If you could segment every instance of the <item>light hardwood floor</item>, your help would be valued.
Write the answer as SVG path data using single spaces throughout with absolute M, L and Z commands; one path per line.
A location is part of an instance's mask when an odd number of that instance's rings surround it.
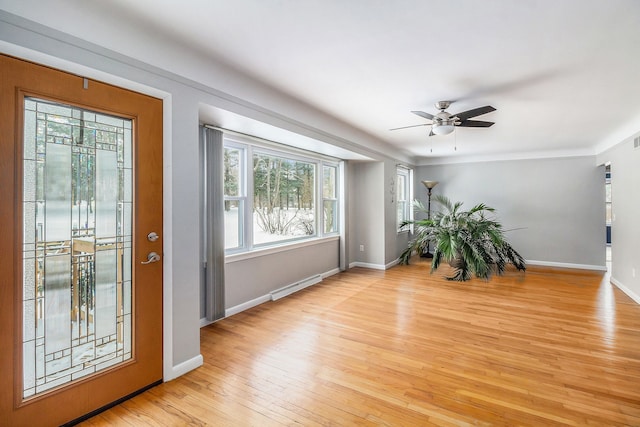
M 600 272 L 530 267 L 524 275 L 513 270 L 488 282 L 477 280 L 465 283 L 446 282 L 440 271 L 429 276 L 427 260 L 415 259 L 411 266 L 397 266 L 384 272 L 357 268 L 328 278 L 312 287 L 275 302 L 266 303 L 201 329 L 204 366 L 171 382 L 165 383 L 90 419 L 82 425 L 170 426 L 191 425 L 232 426 L 346 426 L 511 425 L 640 426 L 640 306 L 611 284 Z

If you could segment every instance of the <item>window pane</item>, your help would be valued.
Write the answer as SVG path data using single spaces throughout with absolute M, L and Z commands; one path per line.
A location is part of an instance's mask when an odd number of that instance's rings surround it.
M 224 224 L 225 234 L 225 249 L 232 249 L 241 247 L 243 240 L 242 236 L 243 214 L 244 203 L 240 200 L 225 200 Z
M 337 200 L 324 200 L 324 233 L 332 233 L 338 231 L 337 224 L 338 226 L 337 215 Z
M 400 226 L 401 222 L 411 219 L 410 200 L 412 196 L 410 190 L 410 183 L 411 171 L 403 168 L 398 168 L 396 178 L 397 176 L 397 211 L 396 216 L 398 231 L 401 231 Z
M 397 175 L 397 196 L 398 200 L 406 200 L 406 180 L 404 175 Z
M 323 198 L 336 198 L 336 167 L 330 166 L 324 166 L 323 187 Z
M 607 203 L 605 206 L 606 210 L 606 224 L 611 224 L 612 222 L 612 207 L 611 203 Z
M 397 223 L 399 227 L 403 220 L 408 219 L 407 216 L 407 211 L 406 207 L 407 203 L 404 201 L 398 201 L 397 208 Z
M 240 172 L 241 150 L 234 148 L 224 148 L 224 196 L 239 196 L 241 191 L 240 186 L 241 183 L 240 178 Z
M 315 234 L 315 164 L 262 154 L 253 154 L 254 185 L 253 232 L 254 244 L 258 244 L 283 240 Z
M 131 169 L 132 125 L 130 120 L 105 115 L 39 100 L 25 98 L 25 130 L 24 188 L 23 215 L 24 222 L 23 303 L 23 398 L 31 397 L 63 384 L 97 372 L 104 366 L 110 366 L 131 358 L 131 353 L 124 354 L 122 349 L 131 344 L 132 334 L 123 323 L 123 311 L 132 315 L 131 292 L 121 291 L 131 288 L 131 230 L 132 226 L 133 174 Z

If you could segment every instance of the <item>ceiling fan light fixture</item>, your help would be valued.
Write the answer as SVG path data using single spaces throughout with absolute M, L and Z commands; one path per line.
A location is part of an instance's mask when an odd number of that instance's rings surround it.
M 410 111 L 415 114 L 432 122 L 429 124 L 406 126 L 389 130 L 396 130 L 410 128 L 420 126 L 425 126 L 432 125 L 428 136 L 439 135 L 447 135 L 452 133 L 456 127 L 488 128 L 494 124 L 493 122 L 478 120 L 469 120 L 475 117 L 495 111 L 497 109 L 489 105 L 464 111 L 454 114 L 445 111 L 453 101 L 440 101 L 434 106 L 441 111 L 434 115 L 423 111 Z
M 449 134 L 453 132 L 455 128 L 454 124 L 435 124 L 432 126 L 432 130 L 433 134 L 438 135 L 445 135 Z

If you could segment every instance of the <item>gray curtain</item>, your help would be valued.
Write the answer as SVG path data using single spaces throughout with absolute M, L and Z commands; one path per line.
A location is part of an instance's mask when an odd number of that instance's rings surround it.
M 204 223 L 205 234 L 204 249 L 206 258 L 204 277 L 205 283 L 204 292 L 206 319 L 211 321 L 225 317 L 224 288 L 224 263 L 225 259 L 224 246 L 224 200 L 223 159 L 224 152 L 223 143 L 223 133 L 218 130 L 202 126 L 202 142 L 204 146 Z

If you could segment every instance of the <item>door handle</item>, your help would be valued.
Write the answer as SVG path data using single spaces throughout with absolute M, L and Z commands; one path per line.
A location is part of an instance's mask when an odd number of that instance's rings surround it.
M 144 261 L 140 263 L 144 265 L 160 261 L 160 255 L 155 252 L 150 252 L 147 257 L 147 261 Z

